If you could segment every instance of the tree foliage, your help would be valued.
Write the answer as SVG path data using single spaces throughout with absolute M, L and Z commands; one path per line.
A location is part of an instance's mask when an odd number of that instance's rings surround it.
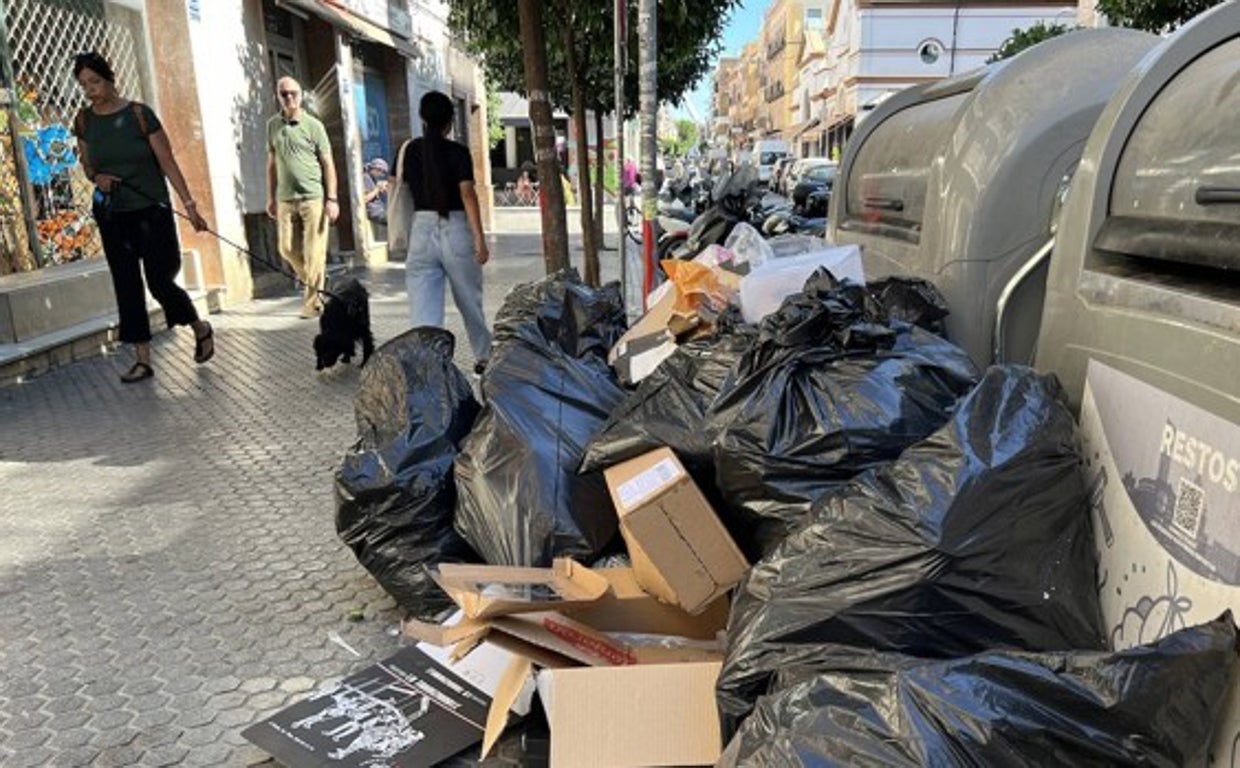
M 1061 24 L 1050 24 L 1040 21 L 1025 29 L 1014 29 L 1011 35 L 995 53 L 987 59 L 987 63 L 997 62 L 1014 56 L 1022 51 L 1048 39 L 1061 35 L 1076 28 Z
M 1105 15 L 1111 24 L 1162 34 L 1171 31 L 1198 15 L 1221 2 L 1223 0 L 1097 0 L 1096 10 Z
M 498 90 L 492 87 L 487 90 L 487 132 L 489 149 L 494 149 L 505 137 L 505 131 L 500 118 L 501 103 Z
M 713 61 L 722 48 L 722 34 L 731 13 L 740 0 L 663 0 L 659 5 L 657 38 L 659 53 L 658 92 L 661 103 L 677 103 L 711 72 Z M 522 41 L 517 33 L 516 3 L 512 0 L 450 0 L 450 26 L 467 31 L 467 49 L 484 60 L 489 83 L 499 90 L 510 90 L 526 95 L 522 66 Z M 588 109 L 609 112 L 614 108 L 613 4 L 608 0 L 545 0 L 545 17 L 549 25 L 572 25 L 578 60 L 582 65 Z M 553 103 L 565 110 L 570 109 L 571 86 L 561 35 L 548 32 L 548 66 Z M 625 85 L 626 118 L 636 114 L 639 88 L 637 76 L 637 0 L 628 0 L 628 64 Z
M 678 119 L 675 124 L 676 128 L 676 137 L 661 142 L 661 149 L 667 154 L 676 157 L 684 157 L 690 150 L 699 144 L 699 133 L 697 124 L 688 119 Z

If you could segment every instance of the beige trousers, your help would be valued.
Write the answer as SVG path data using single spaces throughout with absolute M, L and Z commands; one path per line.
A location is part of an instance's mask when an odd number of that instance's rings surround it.
M 318 291 L 324 288 L 328 239 L 328 221 L 321 198 L 297 201 L 279 201 L 277 208 L 278 249 L 281 256 L 291 267 L 299 280 L 305 284 L 302 315 L 316 314 L 321 306 Z

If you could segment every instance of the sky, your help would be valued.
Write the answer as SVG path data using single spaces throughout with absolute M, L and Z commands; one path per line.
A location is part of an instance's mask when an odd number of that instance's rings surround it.
M 744 45 L 760 35 L 764 13 L 769 4 L 769 0 L 743 0 L 741 6 L 734 10 L 724 31 L 722 56 L 738 56 Z M 711 89 L 714 64 L 711 69 L 689 96 L 703 121 L 709 117 L 712 95 Z M 674 117 L 692 118 L 689 112 L 683 106 L 673 110 Z

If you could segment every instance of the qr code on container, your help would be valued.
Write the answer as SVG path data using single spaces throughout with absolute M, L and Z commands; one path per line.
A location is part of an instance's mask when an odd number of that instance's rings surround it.
M 1204 511 L 1205 499 L 1203 490 L 1195 484 L 1185 479 L 1180 479 L 1173 514 L 1173 526 L 1191 538 L 1195 538 L 1200 528 Z

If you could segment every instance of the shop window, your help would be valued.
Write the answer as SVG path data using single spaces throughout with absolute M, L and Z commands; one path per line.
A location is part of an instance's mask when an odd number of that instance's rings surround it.
M 101 0 L 9 0 L 3 6 L 13 67 L 12 102 L 4 111 L 6 140 L 0 147 L 0 236 L 5 241 L 0 249 L 0 273 L 22 271 L 102 256 L 102 247 L 89 208 L 93 188 L 82 172 L 72 128 L 75 116 L 86 103 L 72 74 L 72 52 L 96 50 L 109 60 L 117 76 L 117 87 L 124 97 L 150 102 L 140 74 L 145 68 L 144 31 L 140 13 L 118 3 Z M 26 218 L 33 219 L 34 240 L 27 237 Z M 27 198 L 19 193 L 24 185 L 31 192 Z

